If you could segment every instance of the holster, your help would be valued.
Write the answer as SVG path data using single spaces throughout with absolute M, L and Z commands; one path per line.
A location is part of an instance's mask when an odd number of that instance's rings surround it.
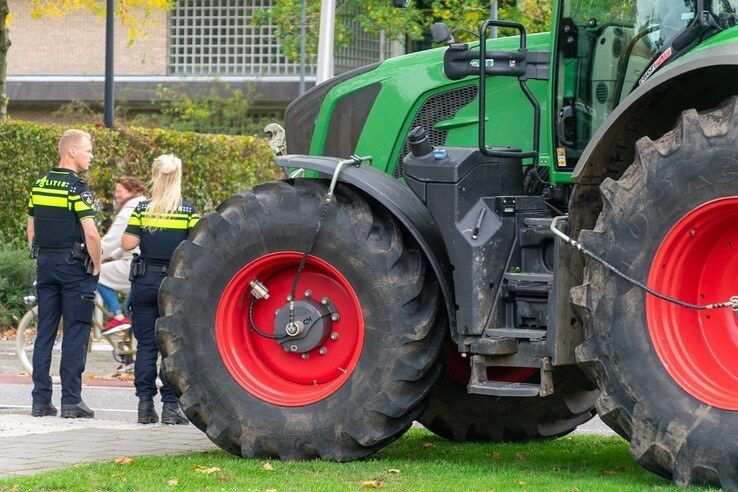
M 82 265 L 85 270 L 87 274 L 92 274 L 94 270 L 94 265 L 92 259 L 89 254 L 84 242 L 75 242 L 72 248 L 71 253 L 71 257 L 78 260 Z
M 37 259 L 38 257 L 39 251 L 39 247 L 36 242 L 35 237 L 32 242 L 32 244 L 29 251 L 29 258 L 32 259 Z
M 135 279 L 143 276 L 146 272 L 146 263 L 145 259 L 141 257 L 138 253 L 134 253 L 130 268 L 129 279 L 131 282 Z

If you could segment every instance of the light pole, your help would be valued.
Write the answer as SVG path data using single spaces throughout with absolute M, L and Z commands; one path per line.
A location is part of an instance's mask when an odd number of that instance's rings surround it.
M 114 14 L 115 0 L 107 0 L 106 5 L 106 34 L 105 57 L 105 84 L 104 95 L 105 99 L 104 106 L 104 118 L 105 126 L 109 129 L 114 129 Z
M 333 77 L 334 71 L 334 53 L 333 55 L 336 0 L 322 0 L 321 5 L 318 56 L 317 64 L 316 85 Z
M 300 75 L 299 94 L 302 95 L 306 89 L 306 84 L 305 80 L 306 76 L 306 4 L 307 0 L 302 0 L 301 5 L 301 14 L 300 37 Z
M 490 19 L 495 21 L 498 20 L 498 1 L 492 1 L 490 8 Z M 490 30 L 490 38 L 497 38 L 498 33 L 497 32 L 497 26 L 492 26 Z

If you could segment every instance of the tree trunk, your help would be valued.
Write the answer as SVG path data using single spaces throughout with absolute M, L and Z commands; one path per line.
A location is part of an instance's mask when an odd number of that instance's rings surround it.
M 7 54 L 11 43 L 9 37 L 8 29 L 6 23 L 9 12 L 8 0 L 0 0 L 0 121 L 4 121 L 7 117 L 7 107 L 8 99 L 6 93 L 6 80 Z

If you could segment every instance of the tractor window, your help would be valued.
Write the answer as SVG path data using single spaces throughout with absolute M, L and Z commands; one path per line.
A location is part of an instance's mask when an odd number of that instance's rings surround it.
M 695 0 L 562 0 L 561 18 L 559 24 L 557 95 L 558 121 L 556 122 L 558 147 L 566 149 L 567 167 L 573 167 L 592 136 L 618 104 L 637 86 L 644 73 L 661 53 L 670 46 L 675 37 L 694 19 L 696 12 Z M 736 9 L 734 4 L 726 0 L 705 0 L 706 8 L 710 8 L 723 23 L 735 23 Z

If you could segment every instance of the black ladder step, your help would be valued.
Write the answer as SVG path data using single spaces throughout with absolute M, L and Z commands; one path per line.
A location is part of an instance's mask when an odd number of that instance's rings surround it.
M 510 273 L 505 273 L 504 278 L 506 282 L 505 286 L 509 291 L 535 293 L 546 293 L 552 289 L 554 284 L 554 278 L 553 274 L 531 273 Z
M 487 338 L 496 339 L 513 338 L 534 341 L 546 340 L 547 330 L 543 329 L 533 329 L 511 328 L 491 328 L 484 331 L 483 339 Z
M 534 397 L 539 395 L 540 391 L 540 385 L 527 383 L 515 383 L 495 381 L 484 381 L 477 383 L 468 385 L 467 389 L 469 393 L 492 396 L 515 397 Z

